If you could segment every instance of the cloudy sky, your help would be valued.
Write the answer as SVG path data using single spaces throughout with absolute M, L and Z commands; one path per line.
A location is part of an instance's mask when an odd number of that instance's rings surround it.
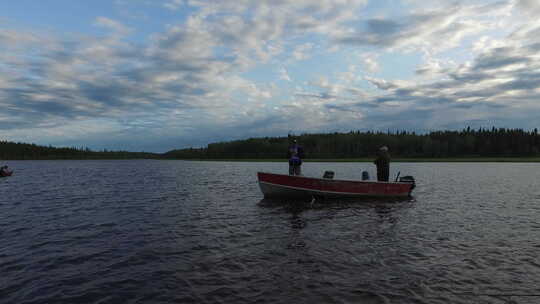
M 50 145 L 163 152 L 174 148 L 199 147 L 211 142 L 265 136 L 285 136 L 290 133 L 348 131 L 353 130 L 406 130 L 424 132 L 432 130 L 487 127 L 536 128 L 540 121 L 540 0 L 467 1 L 433 0 L 135 0 L 18 0 L 0 2 L 0 139 Z

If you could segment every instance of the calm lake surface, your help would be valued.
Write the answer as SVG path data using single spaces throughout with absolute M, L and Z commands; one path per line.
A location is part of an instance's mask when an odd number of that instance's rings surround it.
M 6 163 L 16 171 L 12 177 L 0 178 L 0 303 L 540 303 L 540 163 L 391 163 L 391 175 L 413 175 L 418 182 L 412 198 L 404 200 L 375 200 L 304 202 L 263 200 L 256 179 L 256 171 L 287 173 L 287 163 L 198 162 L 143 160 L 124 161 L 11 161 Z M 335 171 L 338 179 L 359 179 L 363 170 L 369 170 L 373 179 L 375 167 L 367 163 L 304 163 L 303 174 L 320 177 L 326 169 Z

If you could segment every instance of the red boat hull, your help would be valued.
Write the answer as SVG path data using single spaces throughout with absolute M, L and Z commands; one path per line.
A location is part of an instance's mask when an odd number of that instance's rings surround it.
M 7 177 L 12 175 L 13 171 L 7 171 L 9 172 L 4 172 L 0 173 L 0 177 Z
M 280 197 L 288 197 L 295 198 L 319 196 L 330 197 L 348 197 L 352 198 L 357 197 L 406 197 L 410 195 L 415 183 L 403 182 L 386 182 L 364 181 L 339 180 L 286 175 L 258 172 L 258 180 L 260 188 L 265 198 Z

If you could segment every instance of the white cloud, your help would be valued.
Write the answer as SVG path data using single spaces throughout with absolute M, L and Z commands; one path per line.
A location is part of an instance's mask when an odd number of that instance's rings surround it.
M 461 41 L 468 37 L 479 34 L 488 30 L 493 30 L 500 26 L 497 19 L 508 14 L 508 10 L 512 8 L 512 3 L 500 3 L 491 5 L 471 5 L 457 4 L 442 6 L 432 9 L 417 9 L 410 14 L 399 18 L 373 18 L 366 21 L 367 30 L 352 29 L 339 35 L 333 36 L 338 42 L 349 44 L 364 45 L 371 45 L 386 48 L 410 51 L 425 50 L 432 52 L 439 52 L 459 46 Z
M 36 43 L 43 41 L 36 35 L 28 32 L 24 32 L 6 29 L 0 29 L 0 46 L 12 48 L 21 46 L 25 46 Z
M 453 61 L 448 59 L 444 59 L 432 57 L 428 55 L 424 60 L 424 63 L 418 66 L 415 71 L 416 74 L 429 80 L 437 79 L 437 77 L 444 77 L 447 72 L 451 69 L 456 67 L 456 63 Z
M 379 57 L 375 54 L 369 53 L 365 54 L 361 55 L 362 62 L 366 70 L 370 73 L 374 73 L 378 71 L 379 71 L 380 67 L 377 61 L 377 57 Z
M 313 43 L 306 43 L 296 46 L 296 47 L 293 52 L 293 57 L 297 60 L 302 60 L 307 59 L 311 56 L 307 53 L 313 49 Z
M 117 34 L 122 36 L 127 35 L 132 32 L 132 29 L 124 25 L 119 22 L 109 18 L 103 17 L 97 17 L 95 21 L 95 25 L 103 27 L 108 28 L 113 31 Z
M 165 8 L 167 8 L 171 10 L 177 10 L 183 6 L 184 5 L 184 0 L 169 0 L 163 4 Z
M 279 74 L 279 78 L 286 81 L 290 82 L 292 81 L 286 69 L 282 67 L 281 69 L 280 67 Z
M 518 7 L 523 10 L 523 12 L 537 18 L 540 13 L 540 3 L 536 0 L 517 0 Z

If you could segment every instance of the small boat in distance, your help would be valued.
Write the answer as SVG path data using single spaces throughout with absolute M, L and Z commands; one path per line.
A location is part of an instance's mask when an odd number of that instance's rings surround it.
M 7 177 L 12 175 L 13 173 L 13 171 L 0 171 L 0 177 Z
M 396 182 L 363 181 L 345 180 L 335 180 L 331 178 L 319 178 L 269 173 L 259 172 L 257 174 L 260 188 L 265 198 L 274 198 L 278 197 L 289 198 L 309 198 L 313 197 L 338 198 L 380 197 L 405 197 L 410 196 L 415 186 L 415 182 L 413 176 L 406 176 L 402 177 Z

